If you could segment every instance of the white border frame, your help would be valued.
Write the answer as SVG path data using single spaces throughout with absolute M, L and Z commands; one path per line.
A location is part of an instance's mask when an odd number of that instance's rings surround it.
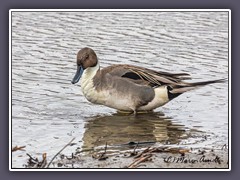
M 12 171 L 231 171 L 231 10 L 229 9 L 10 9 L 9 12 L 9 170 Z M 228 153 L 229 161 L 229 168 L 227 169 L 183 169 L 135 169 L 104 169 L 99 168 L 85 169 L 61 169 L 63 168 L 55 169 L 48 168 L 40 169 L 22 169 L 12 168 L 12 153 L 11 149 L 12 141 L 11 143 L 12 137 L 12 20 L 11 22 L 12 16 L 12 12 L 16 12 L 21 12 L 76 12 L 82 11 L 85 12 L 114 12 L 112 11 L 119 12 L 159 12 L 163 11 L 167 12 L 205 12 L 203 11 L 210 12 L 217 12 L 221 11 L 228 12 L 229 17 L 228 22 L 229 25 L 228 30 L 229 30 L 228 35 L 228 42 L 229 40 L 228 47 L 228 71 L 229 69 L 228 76 L 228 99 L 228 116 L 229 114 L 228 120 L 229 124 L 228 131 L 229 148 L 228 146 L 229 155 Z

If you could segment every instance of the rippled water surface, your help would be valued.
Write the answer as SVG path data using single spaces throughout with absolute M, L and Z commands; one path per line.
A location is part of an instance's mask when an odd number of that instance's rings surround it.
M 97 54 L 102 67 L 120 63 L 136 65 L 157 70 L 173 72 L 186 72 L 191 73 L 194 81 L 228 78 L 228 12 L 12 12 L 12 146 L 26 146 L 25 151 L 18 151 L 13 153 L 13 167 L 22 167 L 26 160 L 26 152 L 33 155 L 41 154 L 45 152 L 49 158 L 53 156 L 75 136 L 75 145 L 69 147 L 63 152 L 71 154 L 76 148 L 87 151 L 104 146 L 106 142 L 114 149 L 130 142 L 138 142 L 161 143 L 211 147 L 224 145 L 228 143 L 228 80 L 224 83 L 209 85 L 193 91 L 185 93 L 164 106 L 157 109 L 151 114 L 143 114 L 136 117 L 117 114 L 115 110 L 102 106 L 89 103 L 84 97 L 80 88 L 80 84 L 72 85 L 71 80 L 75 72 L 76 54 L 79 49 L 87 46 L 93 48 Z

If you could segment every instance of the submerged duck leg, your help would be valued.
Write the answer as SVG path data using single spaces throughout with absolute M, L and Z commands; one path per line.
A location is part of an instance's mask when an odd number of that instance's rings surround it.
M 133 112 L 134 116 L 137 116 L 137 111 L 135 109 Z
M 131 109 L 134 111 L 132 113 L 134 117 L 136 117 L 138 113 L 137 110 L 138 109 Z

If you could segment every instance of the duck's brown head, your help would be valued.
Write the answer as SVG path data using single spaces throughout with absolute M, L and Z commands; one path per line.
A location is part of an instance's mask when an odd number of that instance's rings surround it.
M 82 49 L 77 53 L 77 71 L 72 81 L 72 84 L 74 84 L 78 82 L 81 77 L 84 70 L 90 67 L 93 67 L 97 65 L 98 61 L 96 53 L 90 48 L 86 47 Z

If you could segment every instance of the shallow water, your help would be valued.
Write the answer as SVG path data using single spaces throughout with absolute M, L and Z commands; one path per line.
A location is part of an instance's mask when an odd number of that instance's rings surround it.
M 63 153 L 70 154 L 77 148 L 85 151 L 104 146 L 106 142 L 114 149 L 121 147 L 130 142 L 154 142 L 205 147 L 221 146 L 228 143 L 228 82 L 210 85 L 184 94 L 162 107 L 156 109 L 156 113 L 141 115 L 137 117 L 115 114 L 115 110 L 102 106 L 89 103 L 84 97 L 80 88 L 80 84 L 72 85 L 71 80 L 75 74 L 76 54 L 79 49 L 88 46 L 95 50 L 103 67 L 113 64 L 123 63 L 136 65 L 157 70 L 175 72 L 187 72 L 191 74 L 194 81 L 228 78 L 228 12 L 223 12 L 12 12 L 12 146 L 26 146 L 25 151 L 19 151 L 12 153 L 12 166 L 21 168 L 27 159 L 26 152 L 36 157 L 46 151 L 48 159 L 52 157 L 75 136 L 75 145 L 66 148 Z

